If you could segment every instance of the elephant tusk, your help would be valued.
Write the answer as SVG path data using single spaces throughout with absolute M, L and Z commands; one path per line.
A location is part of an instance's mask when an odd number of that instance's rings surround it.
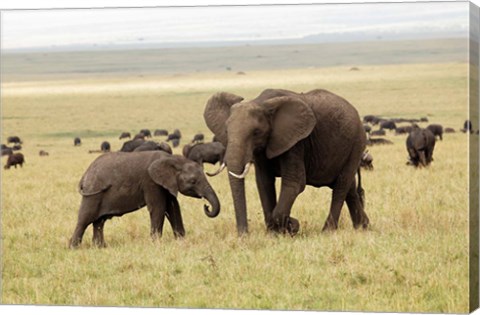
M 245 177 L 247 174 L 252 163 L 250 162 L 246 164 L 244 169 L 243 173 L 239 175 L 234 173 L 235 172 L 229 171 L 229 174 L 236 178 L 241 179 L 245 178 Z
M 215 176 L 222 172 L 225 168 L 226 166 L 225 162 L 223 162 L 218 170 L 213 173 L 206 172 L 207 175 L 211 177 Z

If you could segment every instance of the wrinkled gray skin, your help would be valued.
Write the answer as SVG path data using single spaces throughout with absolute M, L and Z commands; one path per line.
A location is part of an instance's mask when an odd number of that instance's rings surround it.
M 283 233 L 295 234 L 299 228 L 298 220 L 290 217 L 292 205 L 299 194 L 309 185 L 316 187 L 329 186 L 333 191 L 330 212 L 324 226 L 324 230 L 337 228 L 342 205 L 346 200 L 355 229 L 368 226 L 369 220 L 364 211 L 363 190 L 360 183 L 357 190 L 355 175 L 359 170 L 360 160 L 365 148 L 366 137 L 361 120 L 355 108 L 342 98 L 325 90 L 314 90 L 307 93 L 298 94 L 290 91 L 269 89 L 264 91 L 254 100 L 242 102 L 243 98 L 230 93 L 223 92 L 215 94 L 208 100 L 204 114 L 205 122 L 217 139 L 226 146 L 225 162 L 229 172 L 229 178 L 234 204 L 238 234 L 248 233 L 247 213 L 244 179 L 239 177 L 244 177 L 247 163 L 253 162 L 255 167 L 256 182 L 264 214 L 265 222 L 268 230 Z M 275 177 L 282 177 L 278 202 L 275 186 Z
M 93 243 L 100 247 L 105 247 L 103 231 L 104 224 L 107 219 L 134 211 L 146 206 L 150 214 L 152 237 L 161 236 L 165 216 L 169 221 L 176 237 L 184 236 L 185 232 L 177 198 L 178 192 L 184 195 L 196 198 L 204 198 L 210 203 L 212 211 L 205 204 L 204 211 L 210 217 L 218 216 L 220 209 L 220 204 L 214 191 L 208 182 L 201 167 L 196 163 L 178 155 L 171 155 L 162 151 L 126 152 L 105 153 L 95 160 L 86 171 L 79 184 L 79 189 L 82 199 L 78 215 L 78 221 L 70 242 L 70 248 L 76 247 L 81 243 L 84 232 L 88 225 L 93 224 Z
M 170 146 L 167 143 L 163 142 L 159 143 L 152 141 L 146 141 L 140 145 L 133 150 L 133 152 L 146 151 L 153 151 L 158 150 L 166 152 L 170 154 L 172 154 L 172 150 Z
M 435 145 L 435 137 L 433 133 L 428 129 L 418 128 L 414 128 L 407 138 L 406 141 L 406 145 L 407 151 L 409 155 L 409 162 L 406 164 L 411 164 L 417 167 L 422 166 L 428 166 L 433 160 L 433 153 Z
M 225 147 L 222 143 L 218 142 L 211 142 L 209 143 L 200 143 L 192 145 L 189 144 L 185 145 L 182 152 L 185 157 L 198 163 L 202 165 L 204 163 L 216 164 L 218 162 L 222 162 L 224 157 Z

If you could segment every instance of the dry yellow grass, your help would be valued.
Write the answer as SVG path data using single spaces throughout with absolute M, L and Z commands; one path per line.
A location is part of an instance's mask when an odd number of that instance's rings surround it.
M 309 187 L 298 197 L 291 214 L 300 220 L 301 230 L 296 238 L 268 235 L 263 224 L 263 217 L 252 174 L 248 175 L 246 187 L 251 234 L 241 239 L 236 236 L 233 208 L 226 173 L 211 179 L 223 205 L 219 218 L 209 219 L 203 214 L 201 201 L 179 197 L 187 233 L 184 240 L 174 240 L 170 227 L 166 225 L 163 238 L 154 242 L 149 235 L 149 217 L 144 209 L 106 222 L 105 233 L 108 248 L 99 250 L 91 245 L 91 227 L 87 230 L 81 249 L 72 251 L 66 248 L 75 224 L 80 198 L 76 190 L 78 180 L 96 155 L 86 153 L 90 149 L 98 149 L 103 140 L 111 141 L 113 150 L 118 150 L 122 143 L 118 138 L 121 131 L 136 132 L 142 128 L 179 128 L 187 140 L 200 131 L 210 135 L 202 117 L 205 102 L 212 93 L 223 90 L 250 98 L 271 87 L 305 91 L 315 88 L 325 88 L 344 97 L 356 106 L 361 115 L 371 114 L 412 118 L 428 116 L 430 121 L 459 129 L 467 117 L 467 64 L 450 64 L 377 66 L 359 66 L 360 71 L 349 71 L 346 67 L 249 72 L 244 76 L 227 73 L 217 73 L 138 78 L 54 81 L 3 84 L 2 89 L 2 140 L 14 133 L 23 139 L 26 164 L 22 169 L 2 170 L 2 304 L 106 305 L 311 310 L 331 310 L 407 312 L 447 312 L 462 313 L 468 311 L 468 176 L 467 135 L 462 133 L 448 134 L 436 145 L 433 164 L 427 169 L 416 170 L 406 166 L 405 136 L 386 135 L 395 145 L 368 148 L 374 157 L 375 171 L 364 172 L 363 181 L 366 192 L 366 210 L 372 224 L 368 231 L 354 231 L 344 207 L 339 230 L 332 233 L 321 233 L 330 200 L 330 189 Z M 73 137 L 82 136 L 82 147 L 73 147 Z M 40 148 L 49 151 L 50 157 L 38 157 Z

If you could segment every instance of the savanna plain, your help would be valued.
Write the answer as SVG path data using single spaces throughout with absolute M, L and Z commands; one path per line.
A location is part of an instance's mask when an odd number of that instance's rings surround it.
M 281 69 L 253 69 L 240 74 L 235 71 L 207 71 L 171 74 L 85 76 L 31 80 L 4 81 L 2 85 L 2 144 L 9 135 L 21 136 L 26 163 L 22 168 L 3 170 L 1 174 L 2 304 L 24 304 L 266 309 L 468 313 L 468 137 L 477 137 L 459 132 L 467 118 L 468 63 L 453 62 L 411 63 L 389 65 L 355 64 L 357 71 L 346 65 Z M 107 248 L 98 249 L 91 243 L 92 229 L 88 227 L 81 247 L 72 251 L 67 245 L 76 223 L 81 197 L 77 191 L 78 182 L 88 166 L 98 155 L 87 152 L 100 148 L 101 141 L 108 140 L 116 152 L 123 143 L 118 137 L 122 131 L 137 132 L 141 129 L 180 129 L 183 136 L 181 146 L 173 150 L 180 155 L 182 146 L 201 131 L 209 142 L 212 136 L 205 124 L 202 115 L 206 101 L 214 92 L 227 91 L 251 99 L 267 88 L 283 88 L 299 92 L 319 88 L 327 89 L 349 100 L 363 116 L 368 114 L 409 118 L 428 117 L 429 122 L 456 129 L 457 133 L 447 134 L 435 146 L 434 161 L 428 168 L 416 169 L 407 165 L 406 136 L 387 132 L 386 137 L 394 144 L 368 147 L 374 159 L 374 170 L 361 172 L 366 196 L 366 210 L 371 222 L 369 230 L 354 230 L 345 205 L 337 231 L 322 233 L 323 224 L 328 214 L 331 189 L 309 187 L 296 199 L 291 215 L 300 220 L 300 233 L 294 237 L 270 235 L 266 232 L 253 172 L 247 176 L 246 185 L 250 234 L 239 239 L 236 232 L 233 205 L 226 172 L 209 179 L 221 200 L 221 214 L 212 220 L 203 214 L 203 201 L 179 196 L 186 232 L 185 239 L 175 239 L 169 225 L 165 224 L 163 238 L 153 241 L 149 234 L 149 216 L 146 208 L 106 222 L 105 229 Z M 73 139 L 81 136 L 82 146 L 74 148 Z M 49 157 L 38 156 L 40 150 L 49 151 Z M 214 166 L 206 165 L 206 170 L 215 170 Z

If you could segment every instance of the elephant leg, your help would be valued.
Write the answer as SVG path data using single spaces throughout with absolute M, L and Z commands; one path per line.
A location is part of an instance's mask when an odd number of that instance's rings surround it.
M 85 230 L 90 223 L 80 222 L 78 222 L 75 229 L 73 234 L 69 241 L 69 247 L 71 248 L 75 248 L 79 246 L 81 244 L 82 240 Z
M 168 206 L 166 194 L 169 194 L 166 190 L 153 183 L 150 187 L 144 187 L 144 195 L 148 210 L 150 215 L 151 227 L 151 235 L 154 239 L 162 236 L 163 231 L 163 227 L 165 216 L 165 211 Z
M 341 210 L 346 199 L 347 195 L 351 188 L 353 182 L 355 182 L 355 174 L 358 168 L 358 158 L 354 158 L 351 156 L 348 161 L 346 165 L 337 178 L 333 186 L 331 203 L 330 207 L 330 211 L 323 228 L 322 231 L 330 230 L 334 230 L 338 228 L 338 223 L 341 212 Z M 362 201 L 358 198 L 359 202 Z
M 101 194 L 100 196 L 90 197 L 83 197 L 79 211 L 77 223 L 76 227 L 72 236 L 69 242 L 69 247 L 72 248 L 78 247 L 81 244 L 84 233 L 87 227 L 96 220 L 99 212 L 99 207 L 101 200 Z
M 163 227 L 165 216 L 165 211 L 164 209 L 160 209 L 160 207 L 156 206 L 148 205 L 147 203 L 147 207 L 150 215 L 151 227 L 151 231 L 150 233 L 153 239 L 154 238 L 161 237 L 163 232 Z
M 268 226 L 273 226 L 273 229 L 282 233 L 288 232 L 292 235 L 296 234 L 299 229 L 299 225 L 298 220 L 290 217 L 291 209 L 298 195 L 304 190 L 306 183 L 305 169 L 303 155 L 303 148 L 295 148 L 285 154 L 281 161 L 281 174 L 282 176 L 281 189 L 278 201 L 272 213 L 272 217 Z
M 93 242 L 96 246 L 101 247 L 106 247 L 106 244 L 104 238 L 104 234 L 103 230 L 106 219 L 105 218 L 101 218 L 93 222 Z
M 334 188 L 332 192 L 332 197 L 329 214 L 322 230 L 324 231 L 329 230 L 334 230 L 338 228 L 338 223 L 342 207 L 347 195 L 347 190 L 346 185 L 342 183 Z
M 290 217 L 291 209 L 296 198 L 304 189 L 304 184 L 303 186 L 298 182 L 289 181 L 282 178 L 281 190 L 278 202 L 272 213 L 272 217 L 268 225 L 269 230 L 274 230 L 281 233 L 289 232 L 292 235 L 296 234 L 299 229 L 299 225 L 298 220 Z
M 185 231 L 178 201 L 174 196 L 169 196 L 169 200 L 166 209 L 166 216 L 172 228 L 175 238 L 184 237 L 185 235 Z
M 260 198 L 261 203 L 264 214 L 264 218 L 267 229 L 271 230 L 274 228 L 271 222 L 272 213 L 277 203 L 276 200 L 275 177 L 273 171 L 269 166 L 268 163 L 263 163 L 266 161 L 266 157 L 260 158 L 255 157 L 255 162 L 256 160 L 255 166 L 256 182 L 258 191 Z
M 355 230 L 360 227 L 367 228 L 369 223 L 369 219 L 364 210 L 364 203 L 362 202 L 362 198 L 357 190 L 357 186 L 355 180 L 354 180 L 348 192 L 346 197 L 346 201 Z

